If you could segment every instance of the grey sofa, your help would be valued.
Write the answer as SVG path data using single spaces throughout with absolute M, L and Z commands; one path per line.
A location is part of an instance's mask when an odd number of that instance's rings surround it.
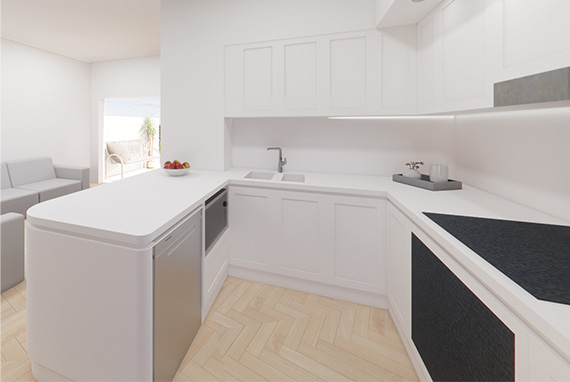
M 24 216 L 16 213 L 8 213 L 1 216 L 1 256 L 0 260 L 1 276 L 1 293 L 16 285 L 24 280 L 25 265 L 24 256 Z
M 74 192 L 89 188 L 89 167 L 54 165 L 50 157 L 41 157 L 30 159 L 5 162 L 1 164 L 2 170 L 1 213 L 15 212 L 26 216 L 26 211 L 35 204 Z

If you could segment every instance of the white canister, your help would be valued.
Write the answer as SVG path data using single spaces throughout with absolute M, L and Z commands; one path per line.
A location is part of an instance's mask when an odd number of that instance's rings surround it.
M 436 182 L 447 182 L 448 180 L 448 166 L 444 164 L 440 164 L 434 163 L 430 165 L 430 181 L 435 183 Z

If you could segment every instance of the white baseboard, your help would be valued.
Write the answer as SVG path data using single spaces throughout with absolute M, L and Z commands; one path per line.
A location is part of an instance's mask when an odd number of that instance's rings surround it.
M 224 283 L 224 282 L 228 275 L 228 269 L 229 263 L 227 260 L 224 265 L 220 271 L 217 275 L 212 287 L 208 293 L 206 293 L 205 299 L 202 310 L 202 322 L 203 322 L 212 306 Z
M 230 264 L 228 268 L 228 275 L 254 281 L 301 291 L 319 295 L 384 309 L 388 309 L 388 302 L 386 296 L 382 294 L 378 294 L 342 287 L 305 280 L 293 277 L 266 272 L 243 267 Z
M 432 382 L 432 380 L 413 342 L 411 337 L 408 337 L 404 329 L 400 312 L 397 310 L 396 305 L 391 294 L 387 294 L 387 299 L 389 306 L 388 310 L 393 321 L 401 338 L 405 348 L 417 374 L 420 381 Z

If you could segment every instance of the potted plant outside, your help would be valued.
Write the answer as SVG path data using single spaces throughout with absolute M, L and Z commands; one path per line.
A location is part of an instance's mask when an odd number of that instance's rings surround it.
M 157 130 L 154 124 L 153 120 L 150 116 L 146 116 L 143 120 L 143 124 L 141 126 L 139 130 L 139 134 L 145 141 L 146 149 L 148 158 L 153 156 L 153 151 L 154 139 L 157 133 Z M 153 161 L 146 161 L 146 168 L 153 168 Z

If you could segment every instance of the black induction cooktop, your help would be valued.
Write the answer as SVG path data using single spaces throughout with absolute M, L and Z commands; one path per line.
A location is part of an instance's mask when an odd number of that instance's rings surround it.
M 541 300 L 570 305 L 570 226 L 564 226 L 474 217 L 429 213 L 424 214 L 476 253 L 536 298 Z

